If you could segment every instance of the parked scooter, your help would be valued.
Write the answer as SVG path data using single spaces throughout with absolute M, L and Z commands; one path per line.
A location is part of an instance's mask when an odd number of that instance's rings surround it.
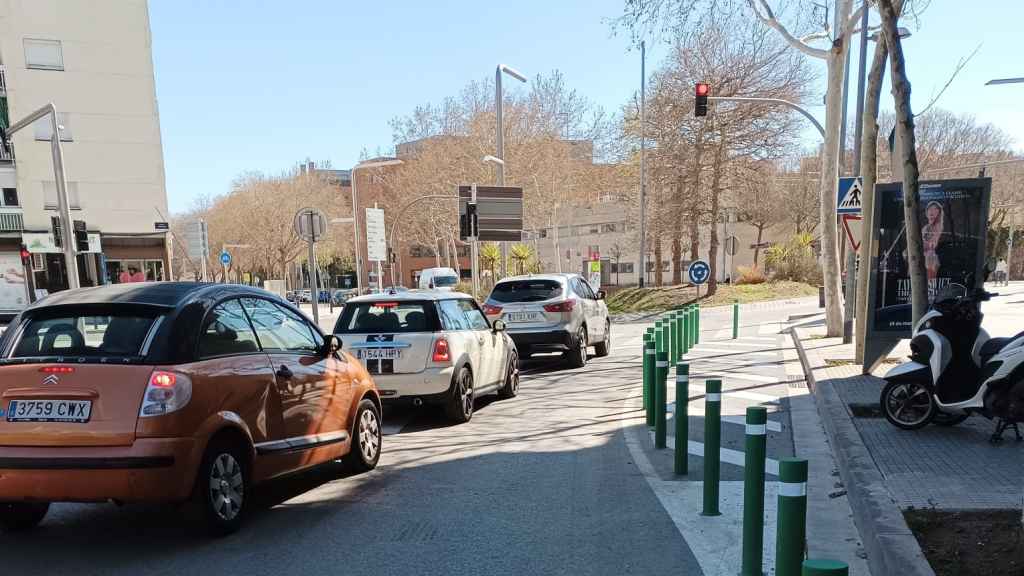
M 883 377 L 887 382 L 881 393 L 880 404 L 887 421 L 900 428 L 910 430 L 919 429 L 930 423 L 949 426 L 956 425 L 975 413 L 997 421 L 996 429 L 990 439 L 993 444 L 1001 442 L 1003 433 L 1012 428 L 1019 442 L 1022 437 L 1017 425 L 1024 420 L 1024 331 L 1011 338 L 991 338 L 981 325 L 980 303 L 997 295 L 980 290 L 969 296 L 963 285 L 951 284 L 935 300 L 928 312 L 917 322 L 912 333 L 910 361 L 893 368 Z

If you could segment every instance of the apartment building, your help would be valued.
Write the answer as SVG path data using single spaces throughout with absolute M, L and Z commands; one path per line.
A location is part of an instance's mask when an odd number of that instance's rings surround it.
M 58 113 L 72 219 L 86 224 L 90 247 L 77 255 L 80 285 L 170 279 L 166 222 L 168 215 L 158 108 L 156 99 L 147 0 L 0 0 L 0 126 L 5 127 L 52 101 Z M 13 135 L 11 150 L 0 149 L 0 286 L 0 311 L 23 307 L 26 274 L 35 290 L 56 291 L 68 288 L 65 258 L 57 244 L 52 218 L 58 215 L 55 179 L 50 145 L 51 127 L 45 119 Z M 23 244 L 31 253 L 31 270 L 23 269 L 18 251 Z

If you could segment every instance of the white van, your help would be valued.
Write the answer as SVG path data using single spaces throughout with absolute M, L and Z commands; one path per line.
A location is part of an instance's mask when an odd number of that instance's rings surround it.
M 454 290 L 459 282 L 459 278 L 454 269 L 445 267 L 440 267 L 436 268 L 428 268 L 421 271 L 419 279 L 419 288 L 423 290 L 433 289 Z

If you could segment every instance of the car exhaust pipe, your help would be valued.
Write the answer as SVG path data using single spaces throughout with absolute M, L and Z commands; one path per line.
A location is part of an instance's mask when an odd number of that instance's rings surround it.
M 418 407 L 422 406 L 423 402 L 421 398 L 417 398 L 413 399 L 413 405 L 414 407 Z

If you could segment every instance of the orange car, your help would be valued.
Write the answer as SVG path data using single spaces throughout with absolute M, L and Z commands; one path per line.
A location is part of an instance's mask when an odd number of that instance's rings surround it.
M 53 501 L 100 502 L 191 502 L 215 533 L 229 533 L 240 527 L 254 484 L 340 458 L 354 471 L 372 470 L 379 458 L 382 436 L 380 402 L 374 382 L 362 365 L 341 351 L 337 337 L 325 336 L 294 307 L 267 292 L 242 286 L 183 283 L 146 283 L 95 287 L 52 294 L 19 314 L 0 338 L 0 527 L 22 530 L 40 523 Z

